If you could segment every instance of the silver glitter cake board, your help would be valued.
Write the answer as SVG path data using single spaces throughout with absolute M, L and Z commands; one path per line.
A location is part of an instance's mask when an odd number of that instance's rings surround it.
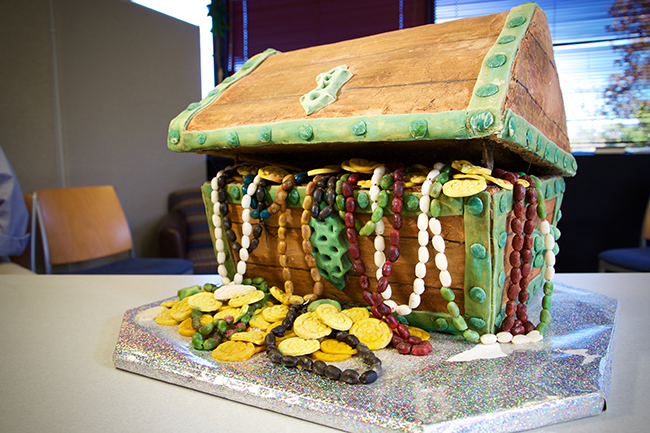
M 262 353 L 246 361 L 232 363 L 215 361 L 209 352 L 199 352 L 189 348 L 189 338 L 181 337 L 174 326 L 167 327 L 156 325 L 151 308 L 158 306 L 159 302 L 126 311 L 113 357 L 115 367 L 162 381 L 346 431 L 365 432 L 515 432 L 597 415 L 604 410 L 611 374 L 611 363 L 618 308 L 617 300 L 556 282 L 553 297 L 553 322 L 544 341 L 526 345 L 497 344 L 491 350 L 500 350 L 502 356 L 464 361 L 450 361 L 459 354 L 472 354 L 486 347 L 467 342 L 456 336 L 441 334 L 432 335 L 433 352 L 425 357 L 399 355 L 393 348 L 375 352 L 383 361 L 384 374 L 372 385 L 349 385 L 297 369 L 291 369 L 270 363 Z M 364 368 L 360 360 L 354 358 L 337 364 L 341 368 Z

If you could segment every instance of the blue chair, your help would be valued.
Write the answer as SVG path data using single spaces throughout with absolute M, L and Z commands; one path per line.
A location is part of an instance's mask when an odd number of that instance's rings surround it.
M 650 239 L 650 200 L 646 210 L 641 236 L 640 248 L 628 248 L 612 249 L 604 251 L 599 254 L 599 272 L 650 272 L 650 247 L 648 243 Z
M 34 193 L 33 204 L 42 245 L 45 273 L 105 274 L 193 274 L 193 263 L 189 260 L 162 258 L 135 258 L 132 237 L 128 222 L 114 187 L 110 186 L 93 186 L 89 187 L 63 188 L 39 190 Z M 36 236 L 32 235 L 31 251 L 34 255 Z M 36 260 L 32 260 L 32 270 L 36 271 Z

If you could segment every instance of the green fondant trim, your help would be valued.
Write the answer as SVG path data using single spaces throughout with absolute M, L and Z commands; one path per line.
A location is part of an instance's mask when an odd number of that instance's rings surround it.
M 492 290 L 488 295 L 491 307 L 487 322 L 487 329 L 491 332 L 496 332 L 499 320 L 498 316 L 501 309 L 503 296 L 505 276 L 505 250 L 509 241 L 507 234 L 507 215 L 511 211 L 513 206 L 512 197 L 512 191 L 503 190 L 494 194 L 491 207 L 492 217 L 492 235 L 493 243 L 491 244 L 494 260 L 493 262 L 494 270 L 492 277 Z
M 486 54 L 474 88 L 470 102 L 467 109 L 468 113 L 472 113 L 468 119 L 469 122 L 479 113 L 489 111 L 495 118 L 500 120 L 516 54 L 525 35 L 531 18 L 537 5 L 533 3 L 527 3 L 511 9 L 506 19 L 506 24 L 502 30 L 497 41 Z M 475 121 L 468 124 L 468 128 L 473 129 L 474 135 L 481 136 L 490 135 L 495 129 L 502 128 L 502 124 L 493 122 L 487 126 Z M 487 86 L 495 86 L 499 90 L 489 95 L 483 95 L 483 90 Z M 508 26 L 514 20 L 524 20 L 517 26 Z
M 186 109 L 170 122 L 168 137 L 168 146 L 171 151 L 182 152 L 186 151 L 181 144 L 181 133 L 184 133 L 188 123 L 196 114 L 209 105 L 223 93 L 231 85 L 252 72 L 265 60 L 272 55 L 281 53 L 273 49 L 268 49 L 252 57 L 245 63 L 239 71 L 224 80 L 208 93 L 208 95 L 199 102 L 191 103 Z
M 492 317 L 492 300 L 493 284 L 491 280 L 493 265 L 493 254 L 490 243 L 491 216 L 490 212 L 485 212 L 475 215 L 470 212 L 464 212 L 465 250 L 464 304 L 465 317 L 481 318 L 489 325 Z M 475 197 L 483 201 L 483 209 L 491 209 L 493 205 L 490 192 L 481 192 L 471 197 L 466 198 L 466 203 Z M 478 303 L 472 296 L 472 291 L 477 286 L 486 293 L 486 300 Z
M 536 158 L 554 166 L 563 176 L 574 176 L 577 171 L 577 163 L 572 154 L 563 150 L 522 117 L 513 113 L 511 110 L 507 109 L 504 113 L 505 123 L 509 128 L 500 131 L 498 135 L 501 140 L 521 148 L 528 154 L 532 163 L 540 163 L 536 161 Z
M 429 140 L 442 139 L 465 139 L 470 138 L 465 127 L 466 114 L 464 110 L 441 113 L 429 113 L 417 114 L 364 116 L 328 119 L 311 119 L 308 124 L 313 129 L 311 139 L 305 139 L 301 132 L 301 127 L 307 124 L 303 120 L 287 121 L 264 125 L 252 125 L 208 131 L 200 131 L 207 135 L 207 140 L 202 146 L 197 140 L 198 131 L 183 131 L 178 147 L 187 152 L 203 151 L 216 148 L 231 148 L 226 139 L 228 133 L 237 132 L 241 147 L 259 147 L 263 150 L 264 145 L 283 144 L 325 143 L 358 142 L 413 141 L 411 128 L 414 121 L 426 122 L 428 126 L 421 138 Z M 263 127 L 270 140 L 266 143 L 260 143 L 259 134 Z M 361 121 L 365 123 L 366 133 L 359 135 L 353 132 L 358 130 Z M 416 131 L 421 134 L 422 129 Z

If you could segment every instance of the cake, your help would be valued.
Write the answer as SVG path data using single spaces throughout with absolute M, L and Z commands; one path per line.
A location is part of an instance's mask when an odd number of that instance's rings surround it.
M 577 166 L 569 147 L 563 104 L 546 17 L 535 3 L 527 3 L 503 13 L 419 27 L 285 53 L 270 49 L 249 59 L 237 73 L 223 81 L 200 102 L 192 103 L 169 124 L 168 147 L 175 152 L 193 152 L 233 159 L 233 163 L 201 187 L 223 284 L 235 287 L 260 276 L 298 303 L 326 299 L 354 305 L 367 305 L 373 315 L 395 330 L 401 325 L 458 334 L 471 341 L 503 331 L 511 335 L 543 334 L 551 320 L 551 300 L 561 203 L 565 187 L 563 177 L 576 175 Z M 540 317 L 529 317 L 527 309 L 533 300 L 541 303 Z

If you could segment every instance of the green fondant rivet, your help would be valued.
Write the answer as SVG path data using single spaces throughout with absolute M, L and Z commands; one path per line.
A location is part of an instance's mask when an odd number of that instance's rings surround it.
M 354 135 L 359 136 L 366 134 L 367 130 L 367 126 L 365 122 L 361 120 L 357 122 L 352 126 L 351 131 Z
M 196 102 L 192 103 L 190 103 L 187 108 L 188 111 L 190 111 L 194 110 L 200 106 L 200 103 Z
M 483 111 L 474 115 L 470 120 L 470 126 L 475 130 L 480 132 L 485 131 L 494 123 L 494 115 L 489 111 Z
M 241 189 L 237 186 L 235 186 L 231 188 L 230 187 L 229 192 L 230 196 L 234 199 L 232 200 L 239 200 L 241 196 Z
M 296 189 L 292 189 L 288 194 L 288 199 L 291 204 L 298 204 L 300 200 L 300 195 Z
M 507 233 L 504 231 L 499 235 L 498 244 L 500 248 L 504 248 L 507 242 Z
M 458 330 L 462 332 L 468 329 L 468 327 L 464 317 L 460 316 L 456 316 L 452 318 L 452 323 L 454 327 Z
M 506 35 L 502 37 L 496 42 L 499 44 L 506 44 L 512 42 L 516 39 L 516 37 L 512 35 Z
M 546 143 L 543 137 L 541 136 L 542 135 L 538 136 L 536 148 L 536 153 L 541 156 L 542 155 L 543 155 L 546 148 Z
M 501 212 L 506 212 L 508 208 L 508 198 L 506 194 L 503 194 L 500 199 L 499 202 L 499 208 Z
M 560 210 L 562 209 L 558 210 L 557 214 L 556 223 L 560 221 L 562 217 L 563 213 L 562 215 L 562 210 Z
M 210 97 L 214 96 L 220 92 L 220 89 L 217 87 L 216 87 L 210 91 L 207 95 L 209 97 Z
M 221 82 L 226 84 L 231 82 L 235 80 L 234 76 L 229 76 L 225 78 Z
M 239 138 L 237 133 L 235 132 L 230 132 L 226 134 L 226 140 L 227 144 L 234 146 L 238 146 L 239 144 Z
M 370 203 L 369 196 L 365 191 L 360 191 L 357 196 L 357 202 L 358 206 L 362 209 L 366 209 Z
M 260 128 L 258 135 L 258 141 L 262 142 L 263 143 L 267 143 L 271 142 L 272 136 L 272 130 L 270 126 L 266 125 Z
M 512 137 L 516 134 L 516 127 L 517 129 L 516 119 L 513 117 L 511 117 L 508 121 L 508 135 Z
M 422 138 L 426 136 L 428 129 L 428 124 L 426 120 L 420 119 L 415 119 L 410 125 L 409 131 L 412 137 L 416 139 Z
M 202 132 L 201 132 L 197 134 L 196 139 L 197 143 L 200 144 L 204 144 L 206 141 L 207 137 L 206 133 Z
M 548 183 L 546 186 L 545 191 L 545 195 L 544 193 L 545 198 L 551 198 L 553 192 L 551 183 Z
M 459 309 L 458 305 L 455 302 L 451 301 L 447 303 L 447 309 L 450 315 L 455 318 L 455 317 L 459 317 L 460 312 Z
M 563 161 L 563 168 L 566 169 L 567 169 L 570 163 L 570 159 L 568 154 L 564 154 Z
M 311 139 L 313 136 L 313 130 L 310 124 L 301 124 L 299 128 L 298 133 L 300 138 L 306 141 Z
M 544 254 L 542 253 L 538 253 L 537 255 L 536 253 L 534 260 L 533 259 L 533 264 L 534 268 L 541 268 L 543 265 L 545 261 Z
M 507 23 L 507 27 L 512 28 L 520 26 L 526 22 L 526 18 L 523 16 L 518 16 L 513 18 Z
M 560 238 L 561 234 L 561 232 L 558 227 L 553 226 L 552 229 L 553 236 L 556 241 Z
M 430 208 L 429 212 L 431 217 L 439 217 L 441 213 L 441 205 L 440 200 L 436 199 L 432 199 L 430 203 Z
M 441 287 L 440 292 L 443 299 L 449 302 L 451 302 L 455 300 L 455 295 L 451 289 L 447 287 Z
M 503 54 L 499 53 L 492 56 L 486 61 L 487 65 L 492 68 L 497 68 L 502 66 L 506 63 L 507 59 L 507 56 Z
M 503 287 L 505 282 L 506 276 L 505 272 L 503 271 L 502 271 L 499 273 L 498 280 L 499 287 Z
M 554 160 L 555 165 L 558 165 L 560 161 L 561 155 L 561 151 L 560 149 L 556 149 Z
M 432 321 L 432 326 L 435 331 L 443 331 L 447 329 L 448 329 L 448 324 L 446 320 L 442 318 L 436 318 L 438 319 Z
M 557 243 L 556 242 L 552 249 L 553 254 L 557 256 L 559 253 L 559 244 Z
M 474 215 L 480 215 L 482 212 L 484 207 L 483 204 L 482 200 L 478 197 L 475 196 L 468 199 L 466 204 L 466 208 L 468 212 Z
M 577 169 L 577 161 L 571 156 L 570 155 L 571 162 L 571 166 L 573 171 L 575 172 Z
M 539 235 L 535 235 L 534 237 L 533 248 L 536 251 L 542 251 L 544 248 L 544 242 L 543 238 Z
M 480 337 L 479 333 L 475 331 L 470 329 L 466 329 L 463 333 L 463 337 L 468 341 L 474 343 L 479 341 Z
M 180 138 L 180 134 L 178 130 L 176 129 L 171 129 L 169 132 L 168 138 L 170 143 L 174 144 L 178 143 L 178 142 Z
M 481 259 L 485 258 L 487 254 L 487 250 L 486 249 L 483 245 L 476 243 L 470 246 L 470 251 L 475 258 Z
M 410 195 L 406 197 L 406 206 L 407 210 L 412 211 L 416 211 L 419 207 L 419 201 L 418 197 L 411 195 Z
M 554 161 L 555 151 L 556 150 L 554 145 L 551 144 L 553 143 L 549 143 L 546 148 L 545 155 L 544 153 L 544 158 L 548 161 L 552 163 Z
M 482 319 L 477 317 L 472 317 L 468 319 L 469 325 L 469 327 L 475 330 L 479 330 L 485 327 L 486 326 L 486 322 Z
M 557 180 L 556 180 L 554 184 L 554 188 L 555 194 L 559 194 L 562 190 L 562 183 L 559 179 Z
M 496 84 L 488 83 L 478 88 L 475 92 L 477 96 L 482 97 L 486 97 L 491 96 L 499 92 L 499 88 Z
M 474 288 L 470 289 L 469 295 L 471 299 L 478 303 L 483 303 L 486 299 L 486 294 L 484 290 L 482 288 L 478 287 L 472 287 Z
M 532 146 L 533 139 L 531 130 L 527 130 L 525 136 L 525 147 L 530 149 Z

